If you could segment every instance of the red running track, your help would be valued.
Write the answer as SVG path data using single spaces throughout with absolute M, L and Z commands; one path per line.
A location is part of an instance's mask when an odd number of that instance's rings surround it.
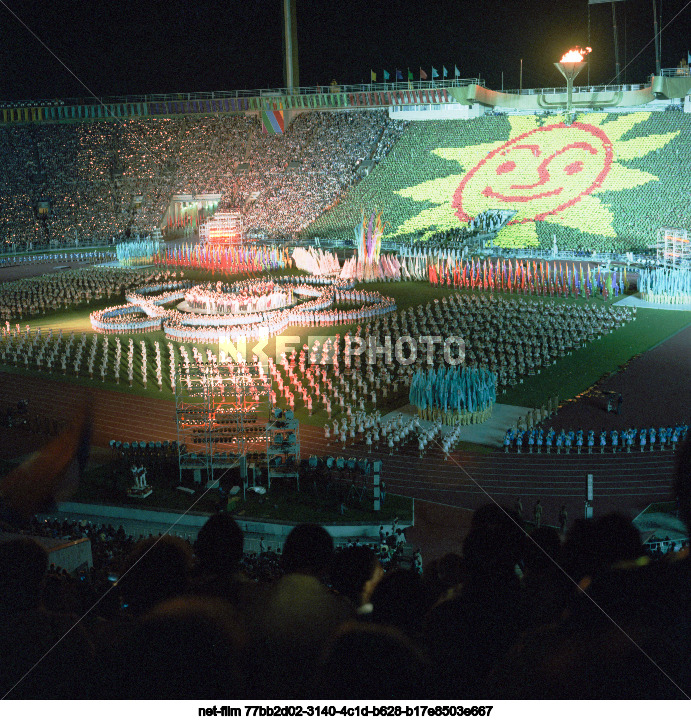
M 674 455 L 671 451 L 601 453 L 539 454 L 507 454 L 502 451 L 471 452 L 455 451 L 447 460 L 439 448 L 432 448 L 422 460 L 418 457 L 417 444 L 409 443 L 392 456 L 386 451 L 372 451 L 369 458 L 383 460 L 383 476 L 389 493 L 398 493 L 426 503 L 416 505 L 416 514 L 433 528 L 437 520 L 451 529 L 456 525 L 467 526 L 467 514 L 459 513 L 458 509 L 473 509 L 493 501 L 512 508 L 518 496 L 522 498 L 524 513 L 529 520 L 535 503 L 539 498 L 544 509 L 543 522 L 555 526 L 561 505 L 566 504 L 570 521 L 584 515 L 585 485 L 588 472 L 594 475 L 594 508 L 597 515 L 616 510 L 633 516 L 650 503 L 672 499 Z M 30 414 L 69 419 L 82 402 L 92 399 L 94 411 L 94 445 L 106 447 L 111 439 L 126 441 L 152 441 L 177 439 L 174 402 L 90 388 L 59 381 L 0 373 L 0 394 L 6 406 L 28 397 Z M 343 448 L 336 440 L 327 445 L 322 428 L 303 425 L 300 430 L 301 455 L 367 457 L 366 447 L 361 441 Z M 445 550 L 458 550 L 463 533 L 461 528 L 449 540 Z M 424 544 L 424 536 L 415 541 Z

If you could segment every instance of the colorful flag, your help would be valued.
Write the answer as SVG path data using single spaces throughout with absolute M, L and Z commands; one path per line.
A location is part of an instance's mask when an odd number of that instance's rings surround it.
M 459 78 L 461 74 L 457 66 L 455 64 L 455 75 L 454 73 L 455 78 Z
M 425 71 L 420 67 L 420 80 L 427 80 L 427 75 Z
M 396 69 L 395 74 L 395 78 L 397 81 L 399 80 L 403 81 L 403 78 L 402 71 L 398 69 Z
M 443 78 L 447 78 L 448 74 L 448 70 L 447 70 L 444 65 L 443 68 L 442 76 Z
M 377 77 L 376 73 L 372 70 L 370 71 L 371 81 L 372 82 L 376 82 L 377 78 Z
M 390 75 L 384 68 L 383 73 L 383 77 L 384 81 L 388 81 L 390 79 Z
M 433 67 L 432 68 L 432 79 L 440 77 L 439 76 L 439 74 L 437 70 Z
M 411 72 L 409 68 L 408 71 L 408 81 L 412 81 L 414 79 L 412 71 Z
M 282 111 L 262 111 L 262 124 L 264 133 L 275 134 L 283 134 L 284 130 L 284 120 Z

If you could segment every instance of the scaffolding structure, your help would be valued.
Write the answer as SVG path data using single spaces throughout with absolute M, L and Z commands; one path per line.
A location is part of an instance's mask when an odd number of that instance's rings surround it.
M 203 470 L 209 487 L 215 486 L 227 469 L 239 467 L 244 480 L 247 476 L 247 455 L 253 453 L 264 452 L 266 440 L 266 429 L 270 414 L 269 403 L 270 379 L 259 365 L 212 360 L 204 363 L 198 359 L 189 364 L 179 364 L 176 385 L 176 419 L 178 434 L 179 470 L 181 482 L 184 469 L 193 469 L 196 483 L 201 483 Z
M 691 243 L 689 242 L 688 231 L 680 229 L 659 228 L 656 245 L 657 257 L 657 262 L 659 266 L 675 269 L 691 268 Z
M 281 478 L 294 479 L 299 492 L 299 476 L 300 454 L 299 423 L 292 411 L 273 408 L 270 421 L 266 427 L 267 451 L 267 469 L 268 485 L 270 489 L 272 479 Z
M 241 243 L 244 239 L 244 231 L 242 217 L 240 212 L 234 211 L 229 212 L 218 212 L 211 218 L 206 221 L 200 226 L 199 231 L 200 243 L 217 246 Z

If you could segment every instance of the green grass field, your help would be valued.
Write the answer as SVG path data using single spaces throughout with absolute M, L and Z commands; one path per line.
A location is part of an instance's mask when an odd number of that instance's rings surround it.
M 557 361 L 554 365 L 542 369 L 539 375 L 525 377 L 521 383 L 500 396 L 499 402 L 527 406 L 539 406 L 550 396 L 557 395 L 563 400 L 575 397 L 589 388 L 603 376 L 614 372 L 635 356 L 655 346 L 691 323 L 691 312 L 639 309 L 635 321 Z M 133 335 L 135 346 L 134 383 L 130 389 L 127 378 L 127 339 L 122 335 L 123 349 L 119 384 L 115 383 L 112 369 L 115 351 L 113 336 L 109 336 L 109 371 L 103 383 L 98 369 L 101 356 L 100 345 L 92 380 L 87 373 L 85 352 L 79 377 L 75 377 L 71 365 L 64 376 L 59 366 L 50 375 L 57 380 L 156 398 L 174 399 L 169 384 L 167 341 L 161 331 Z M 123 297 L 70 308 L 57 313 L 22 319 L 20 325 L 34 330 L 40 327 L 44 333 L 51 327 L 56 334 L 60 327 L 66 335 L 73 330 L 77 336 L 84 332 L 88 335 L 87 352 L 93 335 L 88 314 L 95 309 L 125 302 Z M 455 293 L 454 289 L 434 287 L 424 281 L 368 284 L 367 288 L 395 298 L 399 311 Z M 350 327 L 343 325 L 320 328 L 288 327 L 278 342 L 289 348 L 299 348 L 311 338 L 346 334 Z M 159 391 L 155 381 L 155 362 L 154 343 L 157 339 L 161 345 L 163 364 L 163 391 Z M 143 387 L 138 359 L 141 339 L 147 343 L 148 388 Z M 321 426 L 326 420 L 326 411 L 316 411 L 311 417 L 297 404 L 297 417 L 302 422 Z M 6 362 L 1 369 L 22 375 L 47 377 L 47 371 L 14 366 Z M 379 406 L 382 411 L 392 410 L 407 403 L 407 393 L 400 391 L 397 397 L 388 397 L 387 404 Z M 202 271 L 185 272 L 185 276 L 200 281 L 219 280 Z M 270 339 L 262 351 L 275 358 L 278 339 Z M 578 299 L 555 299 L 561 303 L 583 304 L 589 301 Z M 218 345 L 209 345 L 214 353 L 218 353 Z M 193 344 L 186 344 L 190 357 Z M 597 299 L 591 302 L 599 304 L 607 302 Z M 198 345 L 202 354 L 206 346 Z M 253 348 L 248 346 L 248 356 Z

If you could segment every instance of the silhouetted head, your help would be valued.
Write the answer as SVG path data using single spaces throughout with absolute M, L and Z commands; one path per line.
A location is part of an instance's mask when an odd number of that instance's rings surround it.
M 420 576 L 411 570 L 397 569 L 386 574 L 377 585 L 372 594 L 371 600 L 373 607 L 372 620 L 376 623 L 393 626 L 410 635 L 417 633 L 421 626 L 423 616 L 426 610 L 424 590 Z
M 607 569 L 619 562 L 634 560 L 644 554 L 639 532 L 628 518 L 616 513 L 611 513 L 595 520 L 576 519 L 563 548 L 563 555 L 565 567 L 573 579 L 577 581 L 587 575 L 591 576 Z
M 242 530 L 234 519 L 226 513 L 220 513 L 210 517 L 200 530 L 194 545 L 194 550 L 201 565 L 205 570 L 219 572 L 235 572 L 242 557 L 244 541 Z
M 557 569 L 561 562 L 561 544 L 559 535 L 556 529 L 546 526 L 533 529 L 529 536 L 524 536 L 523 549 L 523 559 L 526 572 L 531 573 L 542 573 Z
M 243 662 L 242 653 L 245 643 L 245 636 L 233 607 L 218 599 L 185 597 L 167 601 L 157 606 L 141 619 L 126 654 L 130 672 L 128 698 L 202 699 L 241 696 L 244 688 Z
M 282 560 L 284 568 L 287 573 L 302 573 L 318 576 L 326 571 L 333 558 L 333 540 L 327 531 L 321 526 L 314 524 L 300 524 L 292 529 L 288 535 L 284 544 Z
M 397 629 L 378 626 L 374 624 L 350 623 L 344 625 L 328 645 L 320 666 L 313 691 L 315 698 L 350 699 L 360 699 L 364 700 L 381 698 L 402 699 L 424 698 L 430 696 L 430 666 L 426 658 L 410 640 Z
M 189 544 L 176 537 L 166 535 L 160 538 L 148 538 L 137 543 L 128 559 L 126 572 L 122 575 L 118 585 L 123 600 L 128 603 L 132 612 L 138 615 L 147 611 L 157 604 L 181 594 L 186 591 L 192 564 L 192 553 Z
M 461 583 L 463 576 L 463 560 L 461 556 L 455 553 L 447 553 L 438 560 L 437 567 L 437 574 L 440 582 L 447 588 L 451 588 Z
M 332 585 L 337 591 L 351 600 L 356 606 L 360 606 L 363 600 L 363 593 L 365 586 L 375 575 L 377 569 L 381 568 L 377 556 L 371 548 L 364 546 L 342 548 L 334 554 L 331 573 Z
M 501 570 L 513 574 L 514 568 L 521 556 L 523 536 L 524 536 L 519 520 L 515 514 L 491 503 L 477 510 L 473 515 L 470 531 L 464 540 L 463 555 L 467 570 L 471 573 L 486 573 Z
M 0 543 L 0 603 L 11 605 L 19 604 L 26 606 L 38 606 L 41 585 L 48 567 L 48 556 L 46 550 L 35 540 L 28 538 L 18 538 Z

